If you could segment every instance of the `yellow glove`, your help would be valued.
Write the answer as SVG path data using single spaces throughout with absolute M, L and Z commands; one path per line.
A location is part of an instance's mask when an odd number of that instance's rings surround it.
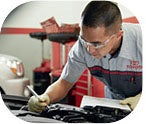
M 130 97 L 120 101 L 120 104 L 124 105 L 128 104 L 126 105 L 129 105 L 132 110 L 135 108 L 140 98 L 141 94 L 141 93 L 133 97 Z
M 40 98 L 38 98 L 35 96 L 33 96 L 29 99 L 28 104 L 28 110 L 35 112 L 39 112 L 38 113 L 42 112 L 42 110 L 44 110 L 46 106 L 50 104 L 50 99 L 48 95 L 47 94 L 43 94 L 38 97 Z

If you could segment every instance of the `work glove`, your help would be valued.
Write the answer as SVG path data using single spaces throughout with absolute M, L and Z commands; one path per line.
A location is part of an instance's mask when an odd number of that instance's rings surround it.
M 133 110 L 136 106 L 137 105 L 141 95 L 141 93 L 133 97 L 130 97 L 120 101 L 120 104 L 125 105 L 126 105 L 126 104 L 130 106 L 131 110 Z
M 41 94 L 43 95 L 39 95 L 39 97 L 33 96 L 29 99 L 28 104 L 28 110 L 33 111 L 31 112 L 36 112 L 41 113 L 46 107 L 46 106 L 50 104 L 50 99 L 48 95 L 46 94 Z

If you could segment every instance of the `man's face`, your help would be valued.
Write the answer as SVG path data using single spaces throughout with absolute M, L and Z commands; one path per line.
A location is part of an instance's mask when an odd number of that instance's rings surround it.
M 105 30 L 106 32 L 105 27 L 101 27 L 93 28 L 85 26 L 83 26 L 81 27 L 80 38 L 83 44 L 86 48 L 89 53 L 93 56 L 98 59 L 100 59 L 106 55 L 106 54 L 111 52 L 114 48 L 117 43 L 116 43 L 118 39 L 118 32 L 106 35 Z

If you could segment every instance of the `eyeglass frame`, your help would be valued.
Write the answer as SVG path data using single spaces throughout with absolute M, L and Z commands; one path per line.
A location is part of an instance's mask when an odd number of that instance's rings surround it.
M 106 46 L 114 36 L 116 36 L 117 33 L 114 34 L 109 37 L 111 38 L 109 38 L 103 42 L 88 42 L 83 39 L 81 35 L 79 35 L 79 40 L 81 40 L 81 41 L 85 47 L 90 46 L 97 48 L 100 48 Z

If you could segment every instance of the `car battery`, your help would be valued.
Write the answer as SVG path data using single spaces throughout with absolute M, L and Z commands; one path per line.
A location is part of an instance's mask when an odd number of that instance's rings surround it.
M 44 93 L 47 88 L 51 83 L 50 78 L 51 80 L 50 75 L 51 70 L 49 68 L 43 67 L 38 67 L 34 69 L 33 72 L 33 82 L 34 90 L 37 94 L 41 95 L 40 94 Z

